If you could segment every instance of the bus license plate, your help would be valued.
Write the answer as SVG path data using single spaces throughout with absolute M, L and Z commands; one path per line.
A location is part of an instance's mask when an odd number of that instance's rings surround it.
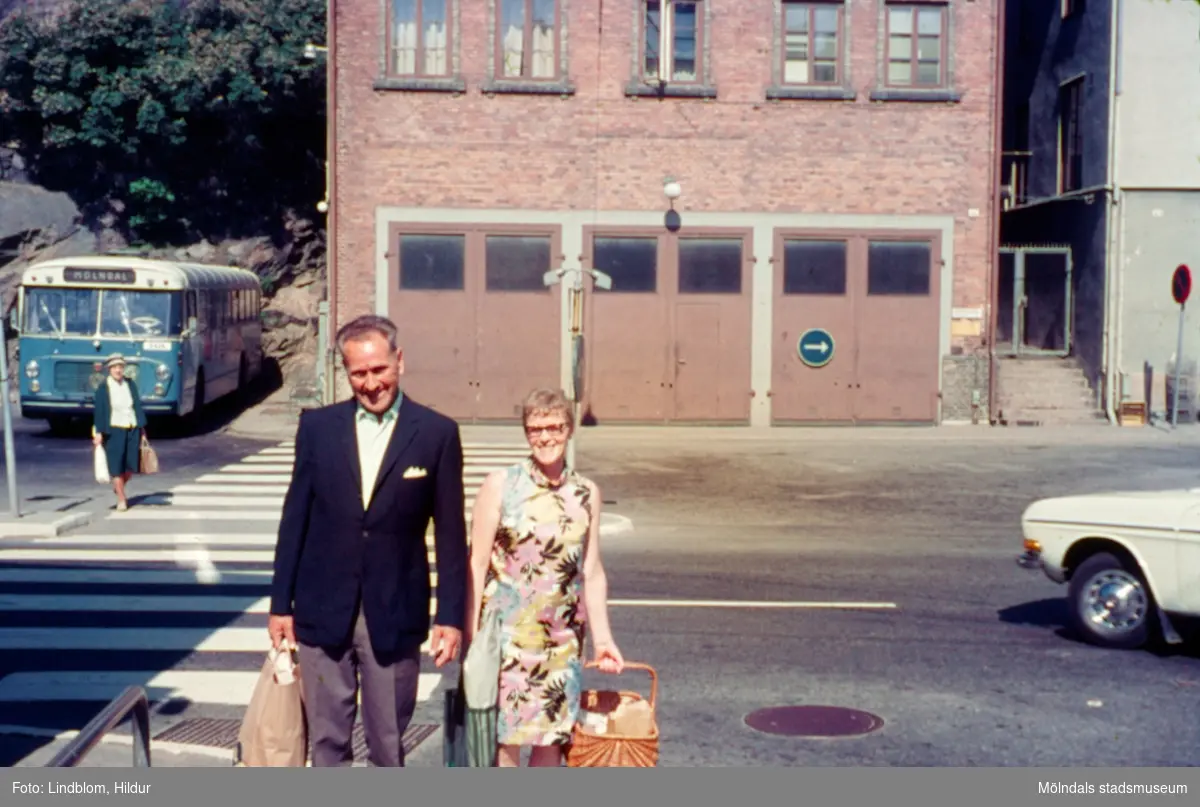
M 166 341 L 146 341 L 144 344 L 144 349 L 150 351 L 168 351 L 172 348 L 170 342 Z

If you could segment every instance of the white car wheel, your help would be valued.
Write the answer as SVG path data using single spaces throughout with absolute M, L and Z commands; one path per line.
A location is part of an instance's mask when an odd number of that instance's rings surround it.
M 1099 646 L 1123 649 L 1141 648 L 1148 640 L 1155 610 L 1152 596 L 1139 571 L 1131 564 L 1110 553 L 1098 553 L 1086 559 L 1073 573 L 1070 586 L 1070 609 L 1073 627 L 1089 642 Z

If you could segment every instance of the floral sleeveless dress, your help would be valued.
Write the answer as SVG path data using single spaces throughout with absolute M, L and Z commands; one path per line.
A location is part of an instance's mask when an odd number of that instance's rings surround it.
M 583 558 L 591 520 L 590 491 L 586 478 L 569 469 L 562 485 L 553 488 L 537 470 L 531 458 L 507 468 L 503 488 L 501 517 L 486 577 L 481 610 L 494 609 L 500 614 L 502 651 L 499 686 L 498 743 L 516 745 L 562 745 L 570 740 L 577 719 L 582 679 L 582 650 L 585 634 L 586 616 L 583 595 Z

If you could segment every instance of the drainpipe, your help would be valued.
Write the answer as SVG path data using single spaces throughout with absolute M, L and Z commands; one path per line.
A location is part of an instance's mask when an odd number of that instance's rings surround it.
M 1118 424 L 1117 409 L 1119 405 L 1121 390 L 1120 333 L 1124 280 L 1124 274 L 1121 269 L 1119 228 L 1116 222 L 1118 216 L 1123 220 L 1123 203 L 1118 176 L 1119 154 L 1117 147 L 1120 70 L 1119 53 L 1122 43 L 1120 24 L 1123 0 L 1113 0 L 1111 4 L 1107 149 L 1108 185 L 1112 189 L 1106 216 L 1106 236 L 1105 287 L 1107 299 L 1104 344 L 1104 363 L 1106 379 L 1106 414 L 1111 424 Z
M 996 293 L 1000 263 L 998 253 L 1000 238 L 1002 208 L 999 181 L 1002 169 L 1004 69 L 1004 56 L 1006 17 L 1006 0 L 997 0 L 996 5 L 997 20 L 995 26 L 995 64 L 994 73 L 996 77 L 993 106 L 992 161 L 989 171 L 992 194 L 992 227 L 989 253 L 990 267 L 987 284 L 987 305 L 986 354 L 988 362 L 988 379 L 987 402 L 989 423 L 995 423 L 996 407 L 995 339 L 997 326 Z
M 329 322 L 327 342 L 322 347 L 325 353 L 327 390 L 325 396 L 326 403 L 333 403 L 337 393 L 336 370 L 336 335 L 338 327 L 337 238 L 339 203 L 337 175 L 337 76 L 336 25 L 335 0 L 327 0 L 326 43 L 327 79 L 326 132 L 327 187 L 328 203 L 326 236 L 327 262 L 326 296 L 329 304 Z

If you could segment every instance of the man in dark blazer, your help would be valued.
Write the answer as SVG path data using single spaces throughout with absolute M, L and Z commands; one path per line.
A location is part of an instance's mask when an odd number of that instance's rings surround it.
M 399 393 L 403 362 L 394 324 L 382 317 L 363 316 L 343 326 L 336 339 L 355 399 L 302 413 L 296 437 L 294 469 L 283 507 L 274 564 L 269 625 L 272 646 L 297 645 L 314 767 L 351 765 L 353 759 L 351 736 L 361 678 L 363 721 L 371 766 L 404 766 L 402 738 L 415 710 L 420 669 L 420 648 L 427 638 L 438 668 L 458 656 L 464 620 L 467 558 L 461 437 L 456 422 Z M 431 518 L 435 528 L 437 606 L 430 634 L 430 574 L 425 537 Z

